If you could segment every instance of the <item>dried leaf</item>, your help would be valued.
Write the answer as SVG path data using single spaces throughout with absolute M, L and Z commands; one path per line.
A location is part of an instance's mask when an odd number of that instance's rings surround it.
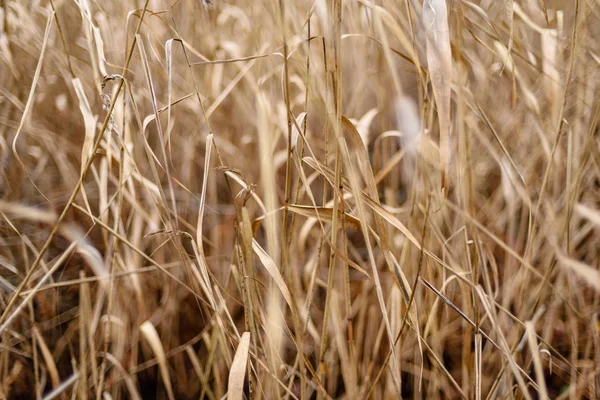
M 276 264 L 273 260 L 265 251 L 254 238 L 252 244 L 255 253 L 256 253 L 259 258 L 269 274 L 274 280 L 290 308 L 294 310 L 293 306 L 291 294 Z
M 140 330 L 145 337 L 156 357 L 163 382 L 166 389 L 169 400 L 175 400 L 170 378 L 166 355 L 162 343 L 154 326 L 150 321 L 146 321 L 140 326 Z
M 600 227 L 600 211 L 595 209 L 593 209 L 583 204 L 579 203 L 575 205 L 575 211 L 583 217 L 587 218 L 588 219 L 597 226 Z
M 306 112 L 303 112 L 296 118 L 295 122 L 292 127 L 291 142 L 291 150 L 295 149 L 297 145 L 298 139 L 301 135 L 299 129 L 302 129 L 302 126 L 304 122 L 306 116 Z
M 234 357 L 229 374 L 228 387 L 228 400 L 242 400 L 244 396 L 243 394 L 244 388 L 244 382 L 246 374 L 248 357 L 249 356 L 250 332 L 244 332 L 242 336 Z
M 92 148 L 94 142 L 96 125 L 98 116 L 93 114 L 81 82 L 79 78 L 74 78 L 72 81 L 73 87 L 79 101 L 79 108 L 84 120 L 85 134 L 82 148 L 81 169 L 83 170 L 87 161 L 91 155 Z
M 333 218 L 333 208 L 329 207 L 319 207 L 296 205 L 289 205 L 288 210 L 309 218 L 314 218 L 318 220 L 323 220 L 328 222 L 332 222 Z M 344 218 L 346 226 L 356 230 L 361 230 L 360 221 L 355 217 L 351 215 L 344 213 Z M 339 209 L 338 212 L 340 218 L 343 215 Z
M 600 272 L 596 269 L 580 261 L 571 258 L 561 254 L 559 254 L 558 257 L 562 265 L 568 269 L 572 271 L 587 284 L 598 292 L 600 292 Z
M 447 193 L 446 181 L 450 155 L 450 132 L 451 126 L 450 113 L 452 75 L 452 59 L 449 32 L 446 0 L 426 0 L 423 9 L 423 18 L 425 27 L 427 31 L 427 57 L 433 92 L 436 104 L 440 130 L 440 161 L 442 173 L 442 189 Z

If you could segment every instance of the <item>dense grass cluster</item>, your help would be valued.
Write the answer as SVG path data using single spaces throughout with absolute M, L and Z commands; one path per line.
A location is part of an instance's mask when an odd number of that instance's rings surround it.
M 104 0 L 2 0 L 0 12 L 0 398 L 156 399 L 316 399 L 453 398 L 480 399 L 594 398 L 600 391 L 600 3 L 596 0 Z

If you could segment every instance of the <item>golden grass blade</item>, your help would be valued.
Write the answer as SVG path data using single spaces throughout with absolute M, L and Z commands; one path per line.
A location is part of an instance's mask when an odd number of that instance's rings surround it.
M 475 400 L 481 400 L 482 396 L 481 397 L 482 381 L 482 335 L 478 333 L 475 336 Z
M 204 258 L 204 254 L 202 237 L 203 227 L 203 222 L 204 216 L 208 182 L 208 177 L 210 170 L 210 164 L 213 141 L 213 135 L 209 134 L 205 141 L 206 148 L 205 149 L 204 168 L 202 186 L 200 198 L 200 202 L 198 214 L 198 218 L 196 230 L 196 241 L 200 255 Z
M 291 211 L 308 218 L 313 218 L 316 220 L 320 219 L 327 222 L 332 222 L 333 218 L 333 208 L 329 207 L 318 207 L 295 205 L 291 205 L 287 207 Z M 343 215 L 346 226 L 356 230 L 361 230 L 361 225 L 359 220 L 353 216 L 345 212 Z M 342 213 L 338 210 L 339 217 L 342 217 Z
M 265 251 L 254 238 L 252 242 L 252 247 L 255 253 L 259 258 L 261 262 L 269 274 L 272 278 L 279 289 L 290 309 L 294 310 L 291 294 L 275 262 Z
M 46 365 L 47 370 L 49 374 L 53 389 L 57 389 L 60 384 L 60 379 L 57 367 L 53 357 L 45 341 L 41 335 L 37 327 L 33 326 L 33 335 L 40 350 L 43 358 Z
M 301 135 L 300 131 L 302 128 L 306 116 L 306 112 L 302 112 L 296 117 L 295 122 L 292 127 L 291 140 L 291 146 L 290 146 L 292 151 L 296 148 L 298 140 L 298 139 Z
M 403 166 L 405 170 L 404 179 L 409 183 L 413 181 L 416 170 L 416 161 L 418 152 L 420 147 L 422 126 L 421 125 L 421 118 L 419 114 L 418 106 L 414 100 L 408 96 L 404 95 L 396 98 L 394 104 L 394 108 L 397 128 L 401 135 L 400 140 L 403 146 L 403 152 L 406 151 L 407 159 Z
M 94 142 L 96 126 L 98 117 L 92 113 L 88 100 L 80 80 L 79 78 L 73 78 L 72 84 L 79 101 L 79 108 L 84 120 L 85 135 L 81 155 L 81 169 L 82 171 L 91 155 Z M 87 200 L 85 189 L 82 187 L 82 194 L 88 210 L 91 214 L 91 209 Z
M 121 376 L 125 380 L 125 384 L 128 390 L 129 395 L 131 399 L 136 400 L 140 400 L 142 399 L 136 386 L 135 382 L 120 362 L 113 355 L 109 353 L 105 353 L 104 356 L 117 370 Z
M 168 395 L 169 400 L 174 400 L 175 398 L 173 392 L 166 355 L 162 343 L 154 326 L 150 321 L 146 321 L 140 326 L 140 330 L 146 339 L 152 350 L 157 358 L 161 376 Z
M 198 219 L 196 229 L 196 243 L 191 244 L 196 254 L 196 261 L 198 265 L 199 275 L 195 269 L 194 272 L 209 301 L 215 310 L 217 309 L 214 293 L 211 289 L 211 282 L 208 270 L 208 266 L 204 250 L 202 237 L 204 217 L 207 193 L 208 181 L 208 177 L 210 170 L 210 164 L 213 142 L 213 135 L 211 134 L 207 136 L 206 141 L 203 178 L 198 215 Z
M 448 189 L 446 181 L 450 159 L 450 137 L 451 127 L 450 112 L 452 77 L 452 56 L 451 51 L 446 0 L 426 0 L 423 7 L 423 22 L 426 30 L 427 54 L 428 67 L 434 96 L 436 104 L 440 131 L 440 161 L 442 173 L 442 189 L 447 195 Z
M 359 133 L 365 147 L 368 148 L 371 140 L 371 125 L 374 118 L 378 115 L 380 111 L 375 108 L 368 110 L 359 120 L 351 120 L 350 122 L 355 125 L 358 132 Z
M 539 350 L 534 326 L 532 321 L 525 321 L 525 328 L 530 351 L 532 355 L 537 384 L 539 388 L 539 394 L 541 399 L 549 399 L 545 379 L 544 372 L 541 359 Z
M 256 194 L 252 188 L 239 174 L 234 171 L 226 170 L 224 174 L 242 186 L 243 189 L 251 194 L 252 198 L 256 201 L 262 212 L 265 216 L 267 213 L 266 208 L 261 198 Z
M 560 73 L 556 67 L 557 65 L 559 54 L 558 34 L 556 30 L 552 29 L 544 29 L 541 33 L 542 66 L 542 70 L 545 75 L 545 82 L 546 96 L 551 105 L 550 110 L 553 123 L 557 126 L 562 100 L 562 95 L 561 91 L 562 83 L 562 78 Z
M 441 299 L 455 311 L 466 321 L 472 326 L 476 327 L 475 323 L 458 307 L 446 296 L 438 290 L 430 283 L 425 279 L 421 277 L 421 282 L 432 291 Z
M 276 187 L 277 181 L 275 171 L 273 167 L 273 131 L 270 120 L 271 109 L 269 107 L 266 93 L 258 92 L 256 100 L 256 106 L 258 110 L 258 138 L 261 181 L 264 192 L 265 204 L 267 212 L 266 217 L 265 226 L 267 242 L 267 249 L 269 250 L 271 257 L 279 257 L 280 253 L 280 246 L 285 245 L 278 242 L 279 218 L 272 213 L 279 208 L 278 193 Z
M 572 271 L 584 282 L 589 286 L 593 288 L 598 292 L 600 292 L 600 272 L 596 269 L 580 261 L 573 259 L 562 254 L 559 254 L 558 257 L 562 266 L 568 270 Z
M 100 278 L 99 282 L 102 286 L 106 286 L 108 282 L 109 272 L 98 249 L 96 249 L 86 237 L 86 233 L 78 227 L 70 224 L 68 225 L 64 225 L 61 230 L 62 235 L 69 240 L 77 244 L 77 250 L 87 262 L 90 267 L 96 276 Z
M 76 3 L 80 11 L 84 26 L 83 30 L 85 34 L 88 50 L 91 60 L 92 69 L 97 83 L 101 77 L 107 75 L 106 69 L 104 65 L 103 50 L 103 42 L 99 33 L 92 20 L 91 12 L 89 0 L 81 0 Z
M 421 245 L 417 239 L 410 231 L 401 221 L 388 211 L 381 205 L 376 202 L 368 196 L 363 196 L 366 205 L 370 208 L 376 213 L 401 232 L 417 249 L 421 250 Z
M 478 5 L 472 2 L 466 0 L 462 3 L 467 6 L 477 13 L 479 17 L 488 22 L 489 24 L 489 17 L 485 10 Z
M 228 400 L 242 400 L 244 397 L 244 383 L 247 370 L 247 365 L 249 353 L 250 337 L 250 332 L 244 332 L 241 337 L 240 342 L 236 351 L 230 370 L 228 384 Z
M 96 46 L 95 47 L 97 51 L 98 63 L 98 67 L 102 76 L 107 76 L 106 61 L 104 50 L 104 44 L 101 33 L 98 27 L 92 24 L 91 27 Z
M 583 217 L 584 217 L 590 221 L 599 228 L 600 226 L 600 211 L 580 203 L 577 203 L 574 208 L 577 213 Z
M 78 385 L 79 393 L 79 398 L 84 400 L 88 398 L 88 392 L 89 388 L 88 383 L 88 361 L 85 356 L 86 354 L 90 354 L 90 360 L 96 360 L 95 351 L 93 348 L 88 352 L 87 348 L 88 344 L 88 327 L 90 323 L 92 311 L 90 306 L 91 302 L 89 290 L 89 285 L 86 283 L 82 283 L 79 288 L 79 295 L 80 299 L 79 314 L 79 367 L 78 372 L 81 377 L 80 385 Z M 97 365 L 92 365 L 91 371 L 93 374 L 92 382 L 94 385 L 98 383 Z M 83 271 L 80 271 L 80 279 L 84 279 L 85 275 Z
M 20 218 L 36 222 L 47 224 L 52 224 L 56 222 L 57 217 L 55 213 L 47 211 L 37 207 L 30 207 L 22 204 L 9 202 L 0 199 L 0 213 L 11 215 L 16 218 Z
M 171 39 L 165 42 L 165 48 L 166 68 L 167 72 L 167 131 L 166 138 L 169 156 L 171 156 L 171 139 L 172 125 L 171 121 L 172 115 L 172 104 L 171 99 L 172 101 L 173 83 L 172 85 L 173 77 L 172 48 L 173 42 L 177 39 Z
M 71 375 L 68 379 L 64 381 L 58 386 L 53 390 L 44 396 L 42 400 L 51 400 L 56 398 L 62 395 L 69 387 L 77 382 L 79 378 L 79 373 L 74 373 L 76 374 Z

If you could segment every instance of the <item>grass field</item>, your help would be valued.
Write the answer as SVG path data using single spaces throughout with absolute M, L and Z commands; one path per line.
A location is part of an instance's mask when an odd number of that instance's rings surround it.
M 591 399 L 600 396 L 600 8 L 599 0 L 33 0 L 1 0 L 0 21 L 0 399 L 394 399 Z

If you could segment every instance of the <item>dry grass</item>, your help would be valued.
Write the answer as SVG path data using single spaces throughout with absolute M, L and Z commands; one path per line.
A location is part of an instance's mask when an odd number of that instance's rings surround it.
M 209 399 L 291 399 L 470 398 L 479 399 L 594 398 L 600 394 L 600 127 L 600 3 L 596 0 L 316 0 L 312 1 L 88 0 L 1 1 L 0 16 L 0 398 Z

